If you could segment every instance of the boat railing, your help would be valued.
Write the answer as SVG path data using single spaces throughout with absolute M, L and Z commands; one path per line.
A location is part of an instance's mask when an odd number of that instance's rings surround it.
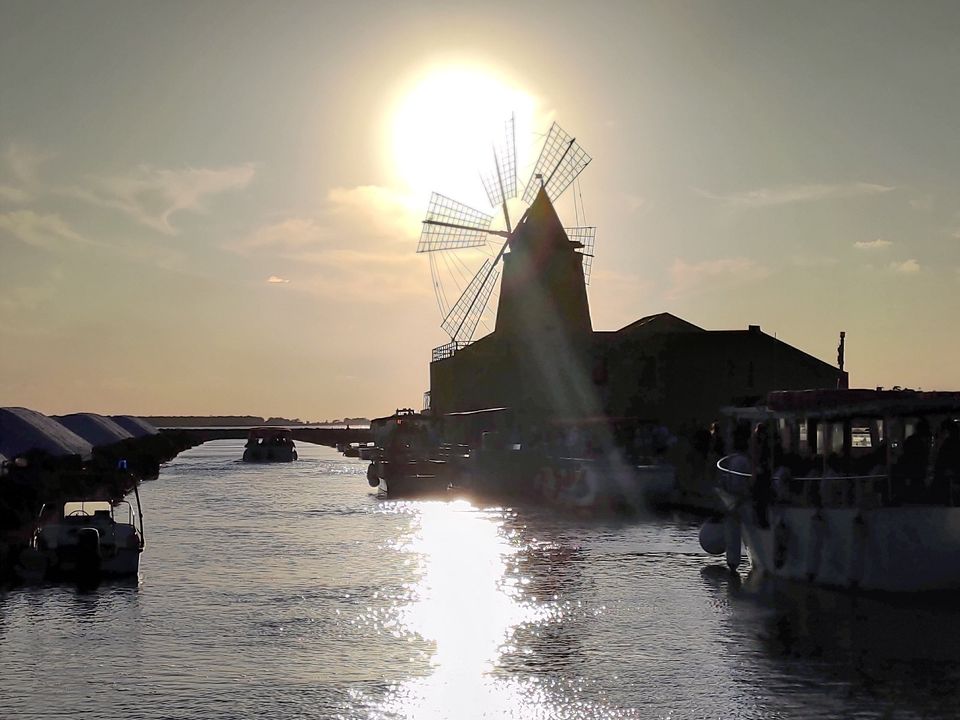
M 794 477 L 779 467 L 770 479 L 774 501 L 782 504 L 806 507 L 857 507 L 861 508 L 878 507 L 892 504 L 893 496 L 889 475 L 885 473 L 857 475 L 821 476 L 806 476 Z M 742 497 L 752 494 L 755 485 L 754 473 L 735 470 L 729 467 L 735 455 L 728 455 L 717 462 L 717 486 L 729 494 Z

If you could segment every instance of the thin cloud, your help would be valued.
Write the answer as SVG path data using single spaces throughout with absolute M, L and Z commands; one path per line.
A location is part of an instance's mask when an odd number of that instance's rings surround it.
M 272 276 L 268 277 L 266 282 L 270 284 L 288 284 L 292 281 L 275 275 L 270 275 Z
M 324 204 L 315 214 L 294 216 L 265 224 L 223 248 L 242 255 L 259 258 L 268 255 L 272 261 L 285 261 L 296 264 L 299 270 L 295 288 L 302 292 L 354 302 L 395 302 L 397 297 L 430 294 L 430 280 L 424 257 L 415 253 L 423 206 L 412 197 L 388 188 L 370 185 L 350 188 L 333 188 L 328 193 Z
M 55 156 L 51 153 L 39 151 L 33 148 L 10 142 L 3 154 L 3 159 L 6 172 L 18 186 L 29 189 L 40 185 L 39 170 L 41 166 Z
M 14 204 L 23 204 L 29 202 L 32 197 L 30 193 L 20 188 L 9 185 L 0 185 L 0 200 Z
M 332 188 L 328 193 L 328 208 L 333 215 L 362 217 L 368 229 L 381 236 L 403 242 L 416 238 L 419 234 L 422 217 L 425 207 L 413 197 L 382 186 L 369 185 L 350 188 Z
M 915 274 L 921 272 L 921 265 L 914 259 L 909 259 L 900 263 L 894 262 L 890 263 L 889 268 L 893 272 L 905 274 Z
M 701 189 L 694 189 L 702 196 L 736 208 L 757 208 L 778 206 L 790 204 L 882 194 L 892 191 L 896 187 L 860 182 L 844 184 L 801 184 L 751 190 L 725 194 L 712 193 Z
M 770 269 L 749 258 L 725 258 L 694 263 L 688 263 L 678 258 L 674 260 L 670 273 L 672 281 L 672 287 L 668 293 L 669 297 L 673 298 L 707 289 L 713 289 L 719 286 L 725 287 L 747 283 L 762 279 L 770 275 Z
M 30 210 L 22 210 L 4 213 L 0 213 L 0 233 L 9 235 L 23 243 L 37 248 L 50 249 L 61 247 L 65 244 L 96 244 L 79 234 L 56 214 L 39 214 Z
M 264 249 L 277 250 L 309 250 L 319 247 L 330 237 L 330 233 L 315 218 L 305 217 L 291 217 L 278 222 L 262 226 L 239 241 L 228 246 L 229 249 L 245 254 Z
M 139 223 L 168 235 L 176 235 L 178 231 L 170 220 L 173 215 L 182 211 L 205 212 L 207 199 L 223 193 L 244 188 L 253 180 L 256 171 L 251 163 L 217 168 L 189 168 L 178 170 L 156 168 L 144 164 L 128 175 L 100 176 L 90 177 L 86 188 L 67 188 L 63 193 L 97 205 L 122 211 Z
M 853 243 L 853 246 L 858 249 L 869 250 L 879 249 L 888 247 L 892 245 L 892 241 L 879 238 L 872 241 L 857 241 Z

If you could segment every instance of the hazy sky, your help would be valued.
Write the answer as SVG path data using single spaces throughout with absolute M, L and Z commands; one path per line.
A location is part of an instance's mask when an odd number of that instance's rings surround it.
M 853 385 L 960 389 L 960 5 L 955 2 L 646 2 L 598 3 L 57 2 L 0 0 L 0 405 L 25 405 L 51 414 L 81 410 L 143 414 L 244 413 L 322 418 L 385 414 L 422 400 L 431 348 L 444 342 L 428 261 L 413 252 L 431 188 L 483 206 L 475 153 L 488 148 L 485 123 L 517 111 L 521 179 L 526 180 L 541 136 L 554 118 L 594 157 L 579 183 L 586 223 L 599 226 L 590 295 L 595 329 L 614 330 L 644 315 L 666 310 L 711 330 L 753 325 L 832 363 L 840 329 L 847 331 L 847 365 Z M 570 193 L 557 207 L 567 224 L 577 224 Z

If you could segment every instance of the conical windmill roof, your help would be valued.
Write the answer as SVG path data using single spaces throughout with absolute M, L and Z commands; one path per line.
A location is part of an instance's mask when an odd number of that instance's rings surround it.
M 538 254 L 551 246 L 562 242 L 569 243 L 569 239 L 558 215 L 544 188 L 541 188 L 525 214 L 521 223 L 511 237 L 510 246 L 511 252 L 516 250 L 532 252 Z
M 131 434 L 133 437 L 137 438 L 160 434 L 159 430 L 151 424 L 138 417 L 126 415 L 112 415 L 110 419 Z
M 93 446 L 97 447 L 114 444 L 133 437 L 132 434 L 109 418 L 93 413 L 75 413 L 68 415 L 54 417 L 58 422 L 88 442 Z
M 0 407 L 0 453 L 8 458 L 13 459 L 32 450 L 40 450 L 55 456 L 78 455 L 88 457 L 93 453 L 91 444 L 53 419 L 33 410 L 20 407 Z

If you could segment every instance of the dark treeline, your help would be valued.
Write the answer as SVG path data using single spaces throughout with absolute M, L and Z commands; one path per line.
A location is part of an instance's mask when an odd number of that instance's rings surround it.
M 267 426 L 273 425 L 282 426 L 305 425 L 336 425 L 345 424 L 354 425 L 369 424 L 369 420 L 365 418 L 345 418 L 341 420 L 315 421 L 277 417 L 265 418 L 261 416 L 140 416 L 144 420 L 158 428 L 236 427 Z

